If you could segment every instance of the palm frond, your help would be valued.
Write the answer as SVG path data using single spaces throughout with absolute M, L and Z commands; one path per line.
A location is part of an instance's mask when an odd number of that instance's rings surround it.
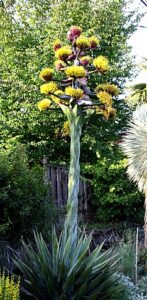
M 134 112 L 131 120 L 129 124 L 128 129 L 125 135 L 121 144 L 121 147 L 124 153 L 127 155 L 128 159 L 128 168 L 127 172 L 131 180 L 132 180 L 138 184 L 138 186 L 139 190 L 144 192 L 147 191 L 147 104 L 142 104 L 144 105 L 139 106 Z

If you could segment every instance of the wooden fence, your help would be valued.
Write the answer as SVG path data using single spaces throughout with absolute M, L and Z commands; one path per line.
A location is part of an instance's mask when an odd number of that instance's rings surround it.
M 44 160 L 45 172 L 45 180 L 47 180 L 51 185 L 51 192 L 53 200 L 58 208 L 66 207 L 65 206 L 67 202 L 68 192 L 68 169 L 63 166 L 52 166 L 48 165 Z M 79 213 L 83 215 L 85 219 L 86 218 L 89 218 L 89 214 L 91 205 L 91 201 L 92 189 L 91 185 L 89 181 L 81 177 L 80 179 L 79 190 Z

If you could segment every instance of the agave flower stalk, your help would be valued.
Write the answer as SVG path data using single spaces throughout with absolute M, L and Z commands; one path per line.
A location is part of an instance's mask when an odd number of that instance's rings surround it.
M 92 92 L 88 86 L 88 80 L 91 74 L 87 71 L 91 68 L 95 74 L 102 75 L 109 70 L 109 64 L 108 59 L 101 55 L 94 57 L 86 56 L 86 51 L 93 53 L 95 49 L 99 49 L 99 40 L 95 37 L 88 38 L 88 37 L 81 36 L 82 29 L 79 27 L 73 26 L 68 30 L 67 38 L 71 44 L 71 46 L 61 46 L 62 44 L 59 40 L 55 41 L 54 44 L 55 57 L 58 59 L 55 63 L 55 71 L 51 68 L 47 68 L 41 71 L 40 76 L 46 83 L 41 86 L 41 93 L 46 94 L 49 98 L 49 100 L 45 99 L 41 100 L 38 104 L 40 110 L 50 109 L 56 105 L 60 108 L 66 116 L 69 124 L 71 141 L 70 146 L 70 162 L 68 186 L 67 216 L 66 223 L 70 233 L 77 232 L 78 218 L 78 198 L 79 188 L 80 166 L 80 138 L 82 129 L 82 125 L 86 116 L 92 113 L 95 113 L 103 117 L 107 118 L 115 113 L 115 111 L 112 107 L 112 96 L 116 96 L 118 93 L 117 87 L 108 83 L 104 84 L 102 90 L 100 85 L 96 86 Z M 58 81 L 59 79 L 59 73 L 61 76 L 61 80 L 58 84 L 56 80 L 56 72 L 58 72 Z
M 139 191 L 144 193 L 145 195 L 145 206 L 144 227 L 144 231 L 145 235 L 144 244 L 145 248 L 147 248 L 147 104 L 142 104 L 144 105 L 139 106 L 134 112 L 131 120 L 129 124 L 128 129 L 124 138 L 121 144 L 121 147 L 128 158 L 128 167 L 127 172 L 129 176 L 129 178 L 139 185 L 138 186 Z
M 69 169 L 68 188 L 68 193 L 67 210 L 68 214 L 67 215 L 67 222 L 66 222 L 69 229 L 77 231 L 78 217 L 78 199 L 79 189 L 80 167 L 80 139 L 82 128 L 82 115 L 81 117 L 77 104 L 71 112 L 67 107 L 64 111 L 64 106 L 63 108 L 64 112 L 66 115 L 68 120 L 70 131 L 71 142 L 70 143 L 70 165 Z

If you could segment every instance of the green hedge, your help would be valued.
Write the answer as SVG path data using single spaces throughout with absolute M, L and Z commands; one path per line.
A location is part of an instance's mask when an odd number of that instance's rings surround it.
M 127 160 L 121 154 L 118 149 L 114 149 L 110 154 L 110 158 L 108 155 L 99 157 L 96 164 L 92 165 L 87 165 L 82 168 L 84 172 L 91 180 L 93 188 L 92 204 L 93 204 L 95 220 L 98 221 L 126 221 L 143 222 L 144 204 L 144 196 L 138 192 L 137 186 L 129 181 L 126 171 Z
M 51 218 L 50 201 L 48 194 L 49 194 L 49 186 L 44 184 L 43 175 L 43 169 L 38 165 L 34 166 L 30 168 L 27 156 L 23 147 L 19 145 L 19 147 L 9 152 L 5 150 L 0 151 L 0 235 L 12 241 L 18 239 L 23 236 L 28 238 L 31 234 L 36 228 L 40 231 L 44 232 L 46 227 L 48 228 L 49 222 Z

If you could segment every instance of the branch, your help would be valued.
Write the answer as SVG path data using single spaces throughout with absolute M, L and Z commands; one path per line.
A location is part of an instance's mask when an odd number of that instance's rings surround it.
M 147 8 L 147 3 L 143 0 L 139 0 L 144 4 Z

